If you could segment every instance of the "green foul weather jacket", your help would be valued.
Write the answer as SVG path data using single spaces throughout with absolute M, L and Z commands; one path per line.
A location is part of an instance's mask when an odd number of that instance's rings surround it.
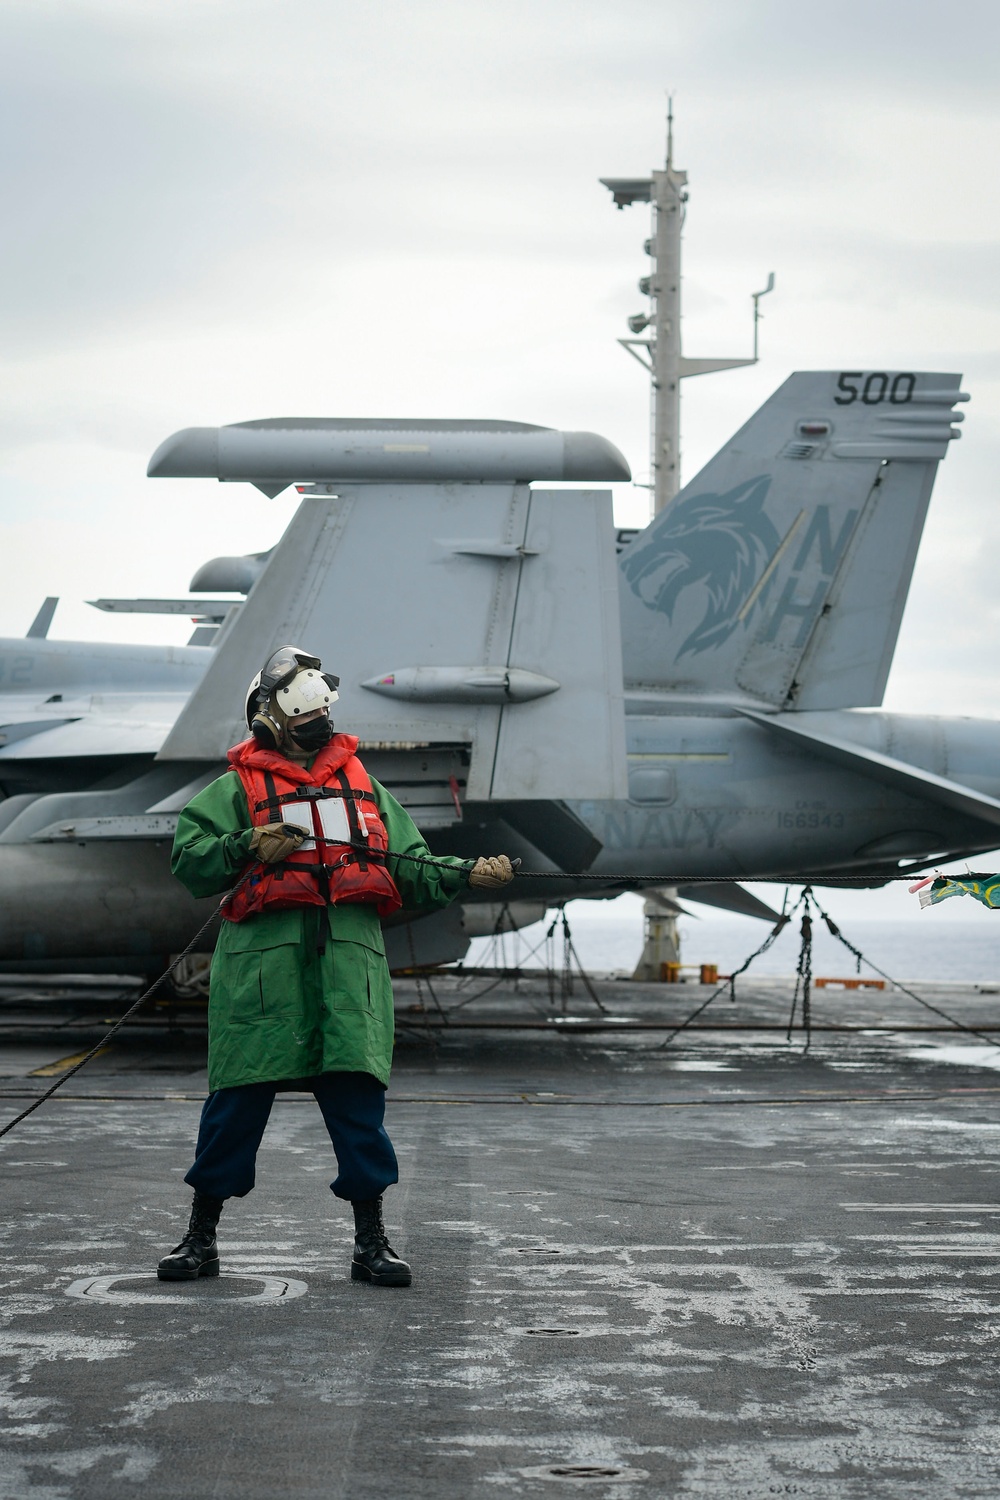
M 211 969 L 209 1012 L 209 1090 L 251 1083 L 300 1079 L 331 1071 L 362 1071 L 387 1084 L 391 1066 L 394 1028 L 392 994 L 379 917 L 371 904 L 345 903 L 336 905 L 261 912 L 234 924 L 223 919 Z M 245 795 L 237 772 L 229 771 L 200 792 L 180 814 L 172 854 L 172 871 L 196 898 L 215 895 L 234 885 L 247 866 L 252 828 Z M 445 858 L 433 867 L 390 857 L 386 862 L 407 909 L 424 912 L 444 907 L 466 887 L 471 862 Z M 393 854 L 431 855 L 415 824 L 393 796 L 372 778 L 372 787 Z M 317 919 L 329 924 L 325 952 L 318 952 Z

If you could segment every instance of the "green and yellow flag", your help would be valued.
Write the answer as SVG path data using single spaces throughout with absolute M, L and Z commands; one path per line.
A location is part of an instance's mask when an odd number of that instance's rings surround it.
M 911 892 L 918 893 L 921 907 L 927 907 L 941 902 L 954 896 L 971 896 L 990 909 L 1000 909 L 1000 875 L 969 874 L 965 876 L 940 876 L 928 879 L 910 887 Z

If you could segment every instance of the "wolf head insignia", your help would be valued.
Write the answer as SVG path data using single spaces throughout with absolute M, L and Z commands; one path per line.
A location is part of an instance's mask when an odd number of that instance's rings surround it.
M 739 623 L 739 611 L 762 575 L 779 544 L 778 534 L 762 508 L 772 479 L 767 474 L 744 483 L 723 494 L 701 493 L 686 497 L 669 505 L 644 542 L 627 549 L 622 560 L 623 573 L 634 594 L 648 607 L 671 618 L 683 592 L 701 584 L 706 599 L 700 620 L 679 646 L 677 657 L 714 648 L 729 638 Z

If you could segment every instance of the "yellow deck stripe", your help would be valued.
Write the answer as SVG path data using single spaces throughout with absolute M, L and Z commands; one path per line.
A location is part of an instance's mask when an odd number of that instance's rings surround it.
M 31 1071 L 27 1076 L 32 1077 L 45 1077 L 56 1076 L 67 1071 L 86 1056 L 88 1052 L 84 1051 L 58 1060 Z M 102 1047 L 93 1055 L 97 1057 L 108 1051 L 109 1047 Z

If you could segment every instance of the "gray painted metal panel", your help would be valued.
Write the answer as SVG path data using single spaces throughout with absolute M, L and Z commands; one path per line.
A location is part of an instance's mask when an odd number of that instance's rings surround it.
M 625 678 L 629 688 L 723 697 L 752 706 L 827 708 L 874 705 L 881 701 L 937 463 L 954 435 L 952 405 L 962 397 L 957 375 L 899 372 L 811 373 L 794 374 L 658 517 L 623 549 L 620 559 Z
M 763 714 L 743 709 L 743 714 L 771 732 L 814 750 L 824 758 L 912 795 L 990 824 L 1000 825 L 1000 800 L 979 792 L 915 765 L 902 761 L 823 729 L 809 727 L 796 716 Z
M 86 601 L 93 607 L 105 612 L 125 614 L 152 614 L 186 616 L 199 620 L 204 619 L 223 620 L 231 608 L 239 607 L 243 600 L 229 599 L 186 597 L 182 598 L 104 598 Z
M 200 567 L 192 577 L 189 587 L 192 592 L 230 592 L 248 594 L 265 567 L 270 551 L 239 556 L 228 555 L 211 559 Z
M 539 853 L 551 862 L 555 868 L 576 872 L 589 869 L 600 852 L 602 846 L 590 827 L 564 802 L 553 799 L 534 800 L 502 801 L 486 804 L 470 804 L 466 810 L 469 817 L 487 822 L 500 818 L 510 831 L 526 841 L 531 850 L 530 858 L 533 867 Z
M 525 549 L 538 553 L 523 560 L 509 658 L 511 664 L 557 679 L 559 692 L 533 701 L 507 705 L 502 710 L 490 796 L 496 800 L 625 795 L 627 791 L 620 627 L 613 522 L 609 495 L 604 491 L 534 491 L 531 495 Z M 594 791 L 576 792 L 576 786 L 590 785 Z
M 47 637 L 59 600 L 59 596 L 47 596 L 26 633 L 26 639 L 43 639 Z
M 881 470 L 879 486 L 871 492 L 819 616 L 797 671 L 800 685 L 794 703 L 799 710 L 882 703 L 936 473 L 936 463 L 893 460 Z
M 25 961 L 137 958 L 179 952 L 216 906 L 216 897 L 196 902 L 170 873 L 170 836 L 158 840 L 76 841 L 3 844 L 4 899 L 0 907 L 0 954 L 6 960 Z M 212 951 L 217 933 L 214 926 L 205 934 L 200 951 Z
M 781 916 L 779 912 L 737 883 L 705 883 L 683 884 L 677 887 L 678 895 L 686 900 L 766 921 L 776 921 Z
M 56 838 L 86 841 L 96 834 L 78 831 L 85 827 L 94 829 L 119 822 L 123 833 L 130 837 L 153 839 L 172 836 L 177 813 L 158 812 L 150 817 L 141 832 L 142 821 L 153 807 L 158 807 L 170 794 L 192 780 L 192 767 L 172 763 L 156 765 L 126 785 L 109 790 L 59 792 L 34 797 L 22 802 L 19 812 L 7 824 L 0 820 L 0 844 L 16 844 L 34 840 L 41 834 L 46 841 Z
M 361 682 L 404 666 L 452 666 L 457 643 L 484 665 L 506 666 L 519 564 L 472 558 L 443 558 L 431 537 L 460 516 L 485 534 L 523 540 L 529 490 L 509 485 L 367 486 L 362 493 L 346 489 L 340 499 L 304 499 L 243 608 L 238 626 L 228 630 L 202 683 L 161 750 L 161 758 L 218 758 L 247 732 L 242 715 L 246 686 L 272 650 L 289 641 L 305 646 L 341 677 L 338 724 L 363 739 L 384 742 L 457 742 L 473 746 L 472 781 L 479 777 L 487 794 L 500 709 L 494 706 L 399 703 L 362 690 Z
M 241 713 L 246 685 L 272 649 L 288 641 L 308 646 L 341 678 L 339 724 L 364 740 L 385 743 L 459 743 L 471 747 L 466 794 L 471 801 L 611 794 L 624 786 L 624 739 L 610 496 L 595 492 L 530 492 L 526 486 L 473 485 L 369 486 L 334 498 L 304 500 L 233 627 L 229 627 L 201 684 L 162 748 L 161 759 L 217 759 L 246 732 Z M 539 661 L 552 661 L 560 687 L 541 699 L 513 704 L 398 700 L 363 690 L 362 683 L 398 671 L 454 667 L 457 654 L 502 674 L 511 666 L 537 671 Z M 488 537 L 505 545 L 500 555 L 444 551 L 435 537 L 462 535 Z
M 41 759 L 53 760 L 132 755 L 154 755 L 187 701 L 188 694 L 149 694 L 121 692 L 92 694 L 83 699 L 67 698 L 51 716 L 48 727 L 38 716 L 38 707 L 14 700 L 11 694 L 0 699 L 0 763 Z
M 16 744 L 40 734 L 77 722 L 75 717 L 60 716 L 38 720 L 28 719 L 11 722 L 0 722 L 0 748 Z
M 519 423 L 286 418 L 236 424 L 215 428 L 188 428 L 172 435 L 153 453 L 147 472 L 150 477 L 213 477 L 226 481 L 249 481 L 273 495 L 294 481 L 370 480 L 424 483 L 434 481 L 628 480 L 631 476 L 626 460 L 612 444 L 594 433 L 561 431 Z
M 27 696 L 79 688 L 88 693 L 102 690 L 152 692 L 191 691 L 213 655 L 206 648 L 62 641 L 42 638 L 0 638 L 0 701 L 11 695 Z
M 32 842 L 88 841 L 95 839 L 173 839 L 178 819 L 178 813 L 132 814 L 97 817 L 72 818 L 48 825 L 32 835 Z

